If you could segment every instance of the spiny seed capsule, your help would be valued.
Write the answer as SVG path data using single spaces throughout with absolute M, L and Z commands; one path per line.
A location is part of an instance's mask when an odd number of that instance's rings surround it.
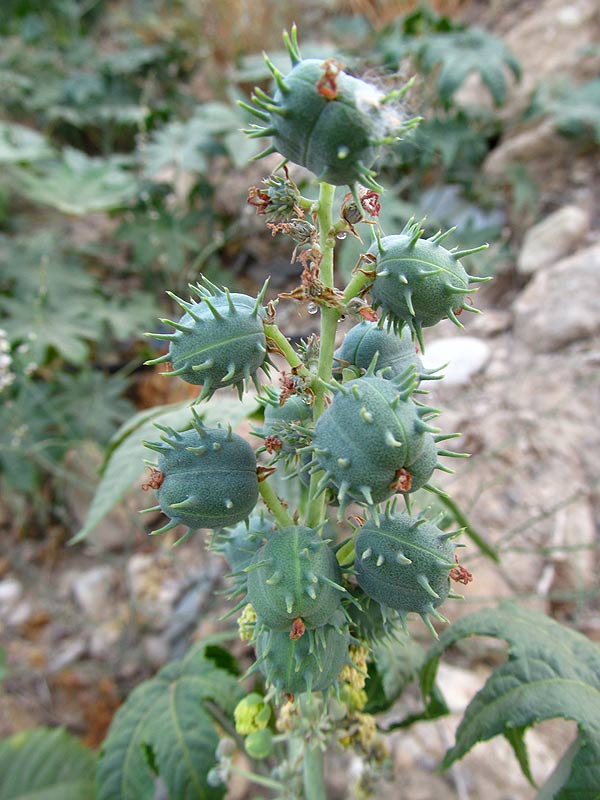
M 295 455 L 298 447 L 305 438 L 296 426 L 309 421 L 312 417 L 312 407 L 299 395 L 290 395 L 281 406 L 279 392 L 270 387 L 265 387 L 263 396 L 256 399 L 264 406 L 264 424 L 261 430 L 254 432 L 265 440 L 265 446 L 268 452 L 278 452 L 287 457 Z
M 252 379 L 258 388 L 256 373 L 260 369 L 267 373 L 270 362 L 268 357 L 263 322 L 265 312 L 262 303 L 266 289 L 266 282 L 257 298 L 222 290 L 203 277 L 202 282 L 189 288 L 197 299 L 187 302 L 168 292 L 170 297 L 184 309 L 185 313 L 177 322 L 166 320 L 160 320 L 176 329 L 174 333 L 150 333 L 152 337 L 170 341 L 169 352 L 163 356 L 147 361 L 149 365 L 171 362 L 173 369 L 161 374 L 169 376 L 178 376 L 190 384 L 203 386 L 198 401 L 210 397 L 217 389 L 235 385 L 241 397 L 245 381 Z
M 375 189 L 379 188 L 371 168 L 377 155 L 379 145 L 396 141 L 400 134 L 414 126 L 419 120 L 403 120 L 390 101 L 398 99 L 404 91 L 397 91 L 386 95 L 374 86 L 350 75 L 334 60 L 301 59 L 295 26 L 290 37 L 285 34 L 284 38 L 292 63 L 292 70 L 285 77 L 266 57 L 266 62 L 276 82 L 276 91 L 272 97 L 256 87 L 253 99 L 254 105 L 240 104 L 265 124 L 253 126 L 245 132 L 251 137 L 272 137 L 273 144 L 261 153 L 258 157 L 277 151 L 287 159 L 312 171 L 318 180 L 338 185 L 359 183 Z
M 396 491 L 397 473 L 418 458 L 424 446 L 424 433 L 439 431 L 424 420 L 436 410 L 414 404 L 411 398 L 416 382 L 414 369 L 391 381 L 372 374 L 373 364 L 366 375 L 344 384 L 330 385 L 335 394 L 331 404 L 318 420 L 309 450 L 313 453 L 313 470 L 324 470 L 318 489 L 322 491 L 332 486 L 336 487 L 341 514 L 351 500 L 373 506 L 392 496 Z
M 349 330 L 340 346 L 334 354 L 334 368 L 337 373 L 341 373 L 342 369 L 348 366 L 354 366 L 361 370 L 368 369 L 376 353 L 378 354 L 377 363 L 378 375 L 387 379 L 395 378 L 405 372 L 408 367 L 415 366 L 419 380 L 440 378 L 432 374 L 438 370 L 426 371 L 417 353 L 409 329 L 405 327 L 399 336 L 394 335 L 381 328 L 376 322 L 362 321 Z
M 161 533 L 169 530 L 180 524 L 187 525 L 191 531 L 200 528 L 221 528 L 245 520 L 255 506 L 258 498 L 258 484 L 255 455 L 250 445 L 239 436 L 221 428 L 210 429 L 205 427 L 198 415 L 194 413 L 192 429 L 182 432 L 154 423 L 162 431 L 161 442 L 144 442 L 146 446 L 159 453 L 158 468 L 165 478 L 157 492 L 158 506 L 170 519 L 169 523 L 152 533 Z
M 433 632 L 429 614 L 442 621 L 447 621 L 437 612 L 437 607 L 451 594 L 449 572 L 455 566 L 454 555 L 455 546 L 451 540 L 458 532 L 444 533 L 433 523 L 422 517 L 412 517 L 404 513 L 392 513 L 389 505 L 378 528 L 373 522 L 367 522 L 361 529 L 355 541 L 356 560 L 354 565 L 358 584 L 365 593 L 379 603 L 396 610 L 405 625 L 407 612 L 418 612 Z
M 257 551 L 246 571 L 248 588 L 247 601 L 253 605 L 259 622 L 273 630 L 290 630 L 294 621 L 300 618 L 308 629 L 324 625 L 341 606 L 341 596 L 347 592 L 341 584 L 341 571 L 334 553 L 325 540 L 319 538 L 313 529 L 291 525 L 268 535 L 266 544 Z
M 210 549 L 220 554 L 225 558 L 233 578 L 233 589 L 228 597 L 232 598 L 247 594 L 247 577 L 244 571 L 250 564 L 255 554 L 263 545 L 265 535 L 275 530 L 275 523 L 262 511 L 252 514 L 247 522 L 240 522 L 235 527 L 222 529 L 214 532 L 210 544 Z
M 446 317 L 459 327 L 463 327 L 457 316 L 462 310 L 479 313 L 469 302 L 468 294 L 473 291 L 472 283 L 489 280 L 468 275 L 460 261 L 461 257 L 486 249 L 487 245 L 461 251 L 446 250 L 441 243 L 454 229 L 438 233 L 428 239 L 421 239 L 423 232 L 419 224 L 410 219 L 401 234 L 382 237 L 371 246 L 369 253 L 377 257 L 376 276 L 370 290 L 373 298 L 373 307 L 383 309 L 381 321 L 398 332 L 405 324 L 424 350 L 422 328 L 432 326 Z
M 297 639 L 290 639 L 288 632 L 264 630 L 257 635 L 256 644 L 257 666 L 265 676 L 268 684 L 273 686 L 280 692 L 296 695 L 306 692 L 325 691 L 336 683 L 342 667 L 347 663 L 351 664 L 348 654 L 350 638 L 348 627 L 340 613 L 332 618 L 332 624 L 327 624 L 313 630 L 307 630 L 303 636 Z

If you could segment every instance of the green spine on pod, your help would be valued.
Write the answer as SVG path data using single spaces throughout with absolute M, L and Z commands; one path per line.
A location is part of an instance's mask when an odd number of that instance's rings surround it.
M 382 321 L 399 333 L 405 324 L 424 350 L 422 328 L 432 326 L 448 317 L 458 327 L 463 327 L 457 316 L 463 311 L 479 313 L 470 303 L 468 296 L 473 291 L 472 284 L 488 279 L 468 275 L 459 258 L 486 249 L 487 245 L 461 251 L 448 250 L 440 244 L 454 229 L 438 233 L 427 239 L 422 238 L 423 231 L 419 223 L 409 220 L 401 234 L 380 238 L 369 248 L 369 253 L 377 258 L 375 278 L 370 288 L 374 308 L 382 308 Z
M 217 428 L 211 429 L 205 427 L 199 417 L 195 413 L 192 429 L 182 432 L 154 423 L 161 432 L 161 442 L 144 442 L 146 446 L 159 453 L 157 468 L 162 476 L 162 482 L 157 491 L 158 506 L 170 519 L 169 523 L 153 533 L 162 533 L 180 524 L 187 525 L 190 531 L 200 528 L 216 529 L 235 524 L 247 518 L 255 506 L 258 498 L 258 483 L 255 453 L 245 440 L 228 429 Z
M 297 526 L 291 526 L 268 534 L 266 544 L 257 551 L 247 569 L 247 600 L 254 608 L 259 623 L 273 630 L 285 630 L 289 632 L 295 620 L 301 619 L 305 629 L 317 628 L 329 621 L 334 613 L 341 608 L 341 597 L 347 592 L 341 584 L 341 571 L 334 553 L 325 540 L 321 539 L 313 529 Z
M 256 373 L 261 369 L 268 374 L 270 363 L 268 356 L 263 321 L 266 315 L 262 303 L 266 289 L 266 282 L 257 298 L 222 290 L 204 278 L 200 284 L 190 285 L 190 289 L 197 299 L 187 302 L 171 293 L 167 293 L 185 312 L 178 321 L 160 320 L 165 324 L 175 327 L 175 333 L 147 335 L 170 341 L 169 352 L 163 356 L 149 360 L 145 364 L 171 363 L 172 370 L 161 374 L 168 376 L 178 376 L 188 383 L 203 386 L 198 401 L 211 397 L 217 389 L 235 385 L 241 397 L 245 382 L 252 380 L 258 388 Z
M 266 57 L 267 64 L 276 82 L 276 89 L 272 97 L 257 87 L 252 98 L 253 104 L 240 103 L 263 124 L 256 124 L 246 131 L 251 138 L 272 137 L 272 144 L 257 157 L 277 151 L 287 160 L 300 164 L 314 173 L 318 180 L 337 185 L 358 183 L 376 189 L 380 188 L 373 178 L 375 174 L 371 169 L 381 144 L 396 141 L 400 135 L 416 125 L 418 120 L 405 120 L 391 102 L 403 94 L 403 90 L 386 95 L 373 85 L 350 75 L 334 60 L 302 59 L 298 47 L 295 27 L 290 37 L 283 36 L 292 62 L 292 70 L 284 76 Z
M 418 612 L 429 627 L 433 629 L 428 615 L 447 622 L 436 609 L 450 594 L 450 570 L 455 566 L 454 555 L 456 545 L 452 541 L 458 532 L 445 533 L 432 522 L 422 517 L 412 517 L 404 513 L 393 513 L 388 505 L 378 527 L 374 522 L 367 522 L 361 529 L 355 541 L 356 558 L 354 566 L 359 587 L 370 597 L 379 603 L 397 611 L 404 623 L 408 612 Z

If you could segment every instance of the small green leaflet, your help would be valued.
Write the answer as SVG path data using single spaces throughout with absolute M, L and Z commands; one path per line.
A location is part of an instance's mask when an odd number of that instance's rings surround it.
M 235 706 L 244 693 L 235 676 L 216 665 L 223 660 L 212 658 L 211 653 L 219 648 L 207 646 L 206 641 L 193 648 L 182 660 L 170 663 L 158 672 L 156 676 L 137 687 L 116 714 L 102 749 L 97 776 L 98 800 L 151 800 L 155 795 L 155 773 L 159 775 L 166 785 L 170 797 L 180 800 L 220 800 L 226 792 L 226 786 L 212 787 L 207 784 L 207 774 L 216 764 L 215 753 L 219 738 L 206 703 L 216 704 L 224 715 L 231 718 Z
M 144 460 L 154 455 L 142 444 L 143 440 L 155 440 L 158 434 L 153 421 L 173 427 L 178 430 L 184 430 L 190 426 L 191 410 L 189 401 L 159 406 L 139 412 L 121 426 L 109 444 L 101 479 L 88 512 L 85 524 L 69 543 L 74 544 L 86 538 L 106 514 L 123 498 L 127 491 L 140 481 L 144 471 Z M 234 427 L 257 409 L 258 404 L 252 395 L 247 395 L 241 400 L 223 397 L 215 398 L 197 407 L 207 426 L 213 426 L 225 419 Z
M 17 124 L 0 121 L 0 164 L 25 163 L 53 157 L 53 150 L 43 135 L 33 129 Z
M 529 777 L 528 761 L 523 737 L 525 730 L 536 722 L 557 717 L 575 721 L 579 725 L 577 742 L 566 761 L 561 763 L 538 797 L 559 800 L 599 800 L 600 794 L 600 647 L 582 635 L 541 614 L 522 609 L 510 602 L 502 602 L 499 607 L 478 612 L 461 619 L 444 632 L 430 650 L 421 674 L 421 687 L 425 699 L 431 696 L 439 660 L 444 650 L 462 638 L 473 635 L 495 636 L 506 640 L 509 644 L 508 661 L 495 669 L 483 688 L 471 701 L 457 730 L 455 745 L 447 752 L 443 764 L 444 769 L 464 756 L 476 743 L 504 734 L 512 746 L 525 774 Z M 551 781 L 553 791 L 549 794 L 547 790 Z
M 48 162 L 36 169 L 20 167 L 13 169 L 17 189 L 33 202 L 48 205 L 66 214 L 81 215 L 97 211 L 105 211 L 123 207 L 135 196 L 138 190 L 138 181 L 135 175 L 125 170 L 123 157 L 93 158 L 71 148 L 65 148 L 62 153 L 63 157 L 61 161 Z
M 0 742 L 0 799 L 5 800 L 80 800 L 95 800 L 94 780 L 96 769 L 96 755 L 63 729 L 38 729 L 18 733 Z
M 398 631 L 394 638 L 374 646 L 374 660 L 368 665 L 369 677 L 366 686 L 368 701 L 364 711 L 368 713 L 375 714 L 389 710 L 407 687 L 416 680 L 426 656 L 424 648 L 410 636 Z M 438 689 L 434 687 L 426 707 L 420 712 L 414 714 L 398 722 L 393 722 L 386 727 L 386 732 L 400 728 L 407 727 L 420 720 L 431 720 L 448 713 L 448 709 Z
M 478 73 L 491 94 L 496 105 L 501 105 L 506 98 L 507 86 L 505 68 L 509 69 L 518 81 L 521 73 L 519 63 L 500 39 L 484 30 L 476 28 L 436 34 L 424 37 L 421 45 L 417 47 L 417 58 L 427 73 L 438 67 L 437 87 L 441 100 L 448 105 L 454 94 L 472 72 Z
M 550 113 L 559 132 L 566 136 L 573 137 L 580 137 L 591 136 L 597 144 L 600 144 L 600 78 L 595 78 L 577 87 L 566 83 L 554 90 L 550 89 L 540 90 L 540 99 L 537 101 L 543 111 Z

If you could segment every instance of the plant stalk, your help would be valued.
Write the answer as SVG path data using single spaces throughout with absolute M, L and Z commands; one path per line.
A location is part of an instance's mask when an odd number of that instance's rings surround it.
M 288 527 L 295 524 L 293 519 L 267 480 L 259 481 L 259 491 L 268 509 L 279 523 L 284 527 Z
M 319 358 L 317 372 L 318 380 L 315 385 L 315 395 L 313 411 L 313 419 L 315 423 L 323 412 L 325 407 L 326 384 L 332 380 L 333 355 L 335 347 L 335 339 L 340 310 L 330 307 L 321 307 L 321 322 Z M 320 280 L 326 288 L 334 289 L 334 257 L 335 237 L 333 231 L 333 217 L 332 213 L 335 191 L 335 186 L 321 182 L 318 206 L 318 219 L 320 243 L 322 258 L 320 265 Z M 311 476 L 308 505 L 307 526 L 313 527 L 321 523 L 325 517 L 325 499 L 324 494 L 316 498 L 317 488 L 322 472 L 318 471 Z
M 320 747 L 307 747 L 304 755 L 303 772 L 305 800 L 326 800 L 326 793 L 324 763 L 324 754 Z
M 303 377 L 311 377 L 311 373 L 304 365 L 300 357 L 293 348 L 285 335 L 281 332 L 276 324 L 272 323 L 267 323 L 264 327 L 266 338 L 275 344 L 277 348 L 283 355 L 290 366 L 297 374 Z

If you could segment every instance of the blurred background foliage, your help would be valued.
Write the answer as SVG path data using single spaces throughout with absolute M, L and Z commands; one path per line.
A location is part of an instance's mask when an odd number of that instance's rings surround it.
M 252 269 L 259 260 L 262 273 L 276 271 L 289 260 L 287 244 L 259 244 L 266 237 L 243 202 L 248 185 L 259 182 L 269 168 L 247 162 L 259 150 L 239 132 L 247 120 L 235 101 L 247 95 L 255 83 L 269 87 L 261 51 L 268 50 L 276 63 L 286 64 L 279 34 L 296 20 L 304 54 L 334 54 L 351 70 L 388 86 L 416 76 L 405 113 L 425 118 L 415 134 L 396 145 L 379 170 L 387 192 L 382 223 L 387 233 L 413 215 L 427 217 L 428 228 L 458 225 L 462 247 L 488 240 L 496 243 L 479 268 L 491 273 L 512 247 L 507 225 L 513 215 L 534 214 L 538 195 L 525 170 L 516 169 L 501 182 L 482 175 L 481 166 L 506 127 L 505 102 L 520 75 L 518 62 L 495 34 L 459 21 L 460 2 L 313 2 L 160 0 L 3 0 L 0 21 L 0 482 L 17 526 L 41 531 L 61 514 L 65 482 L 82 479 L 69 469 L 67 455 L 90 439 L 103 448 L 120 424 L 137 409 L 152 404 L 141 388 L 140 365 L 151 351 L 142 336 L 169 307 L 164 289 L 181 293 L 199 271 L 230 285 L 253 285 Z M 597 79 L 580 86 L 540 86 L 525 114 L 548 116 L 563 135 L 600 142 L 600 85 Z M 361 246 L 347 240 L 341 251 L 341 268 L 350 270 Z M 477 84 L 464 100 L 461 91 L 469 80 Z

